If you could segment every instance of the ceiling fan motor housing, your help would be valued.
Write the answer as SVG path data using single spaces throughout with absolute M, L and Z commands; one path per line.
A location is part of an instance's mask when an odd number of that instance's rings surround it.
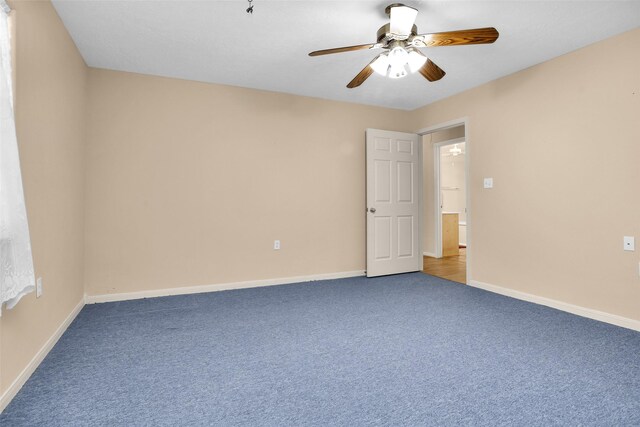
M 388 23 L 379 28 L 377 35 L 377 43 L 384 43 L 391 40 L 405 40 L 411 37 L 415 37 L 418 33 L 417 25 L 413 24 L 410 35 L 404 36 L 399 36 L 390 32 L 390 24 Z
M 390 16 L 391 10 L 394 7 L 405 7 L 407 6 L 401 3 L 392 3 L 385 8 L 385 12 L 387 16 Z

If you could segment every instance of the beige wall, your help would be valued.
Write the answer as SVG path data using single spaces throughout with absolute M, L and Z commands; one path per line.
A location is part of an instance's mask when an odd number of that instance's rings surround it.
M 435 232 L 435 194 L 434 190 L 435 186 L 434 179 L 435 179 L 433 147 L 435 143 L 451 140 L 465 136 L 465 128 L 463 124 L 455 127 L 427 134 L 422 137 L 423 145 L 423 200 L 424 204 L 423 251 L 433 257 L 436 251 Z
M 16 75 L 15 112 L 24 186 L 36 273 L 43 278 L 44 295 L 38 299 L 32 294 L 25 296 L 13 310 L 4 310 L 0 319 L 0 395 L 6 390 L 83 297 L 83 220 L 84 152 L 84 117 L 87 68 L 50 3 L 38 1 L 12 1 L 12 18 L 16 36 L 15 67 Z
M 94 69 L 90 71 L 90 102 L 86 220 L 86 294 L 93 295 L 361 270 L 365 269 L 365 177 L 364 132 L 367 127 L 406 131 L 410 129 L 407 112 L 217 85 Z M 273 240 L 281 239 L 282 250 L 273 251 Z
M 49 2 L 13 1 L 17 40 L 16 115 L 25 189 L 37 275 L 44 277 L 44 297 L 30 295 L 0 318 L 0 393 L 5 391 L 82 298 L 83 292 L 98 294 L 347 271 L 364 269 L 364 129 L 368 127 L 408 131 L 468 116 L 468 152 L 471 159 L 472 279 L 640 320 L 640 279 L 638 275 L 638 252 L 622 252 L 622 235 L 640 236 L 640 201 L 635 197 L 640 179 L 640 128 L 636 125 L 640 102 L 640 30 L 636 30 L 507 77 L 410 113 L 229 87 L 100 70 L 88 71 Z M 494 177 L 495 189 L 482 190 L 482 177 Z M 282 250 L 272 251 L 273 239 L 282 240 Z
M 640 237 L 640 200 L 637 196 L 640 182 L 640 128 L 637 121 L 640 108 L 640 29 L 618 36 L 433 104 L 415 112 L 414 129 L 426 127 L 464 117 L 469 117 L 467 152 L 470 158 L 471 224 L 470 257 L 472 279 L 634 319 L 640 320 L 640 278 L 638 274 L 639 252 L 623 252 L 622 239 L 625 234 Z M 482 188 L 482 177 L 494 177 L 494 188 L 488 191 Z

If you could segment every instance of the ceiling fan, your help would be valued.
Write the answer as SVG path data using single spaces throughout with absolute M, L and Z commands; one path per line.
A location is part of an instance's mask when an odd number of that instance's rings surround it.
M 385 50 L 370 62 L 346 87 L 353 88 L 360 86 L 374 71 L 384 76 L 392 78 L 400 78 L 407 75 L 407 67 L 411 73 L 418 72 L 424 77 L 431 82 L 439 80 L 445 75 L 444 71 L 424 55 L 418 48 L 427 47 L 493 43 L 498 38 L 499 34 L 495 28 L 491 27 L 425 34 L 418 34 L 417 28 L 414 24 L 418 11 L 414 8 L 398 3 L 394 3 L 386 7 L 385 12 L 390 18 L 390 22 L 378 30 L 376 43 L 321 50 L 311 52 L 308 56 L 317 56 L 359 50 L 381 48 Z

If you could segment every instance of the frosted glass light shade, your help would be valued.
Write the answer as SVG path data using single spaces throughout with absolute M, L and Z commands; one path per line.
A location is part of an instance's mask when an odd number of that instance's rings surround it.
M 370 66 L 375 72 L 383 76 L 386 76 L 388 71 L 389 65 L 389 58 L 387 52 L 380 54 Z
M 395 6 L 390 9 L 390 32 L 397 35 L 407 36 L 410 34 L 418 12 L 416 9 L 404 5 L 402 6 Z
M 404 48 L 400 47 L 394 47 L 389 53 L 389 65 L 392 67 L 402 67 L 407 64 L 408 56 L 408 52 Z
M 415 50 L 411 50 L 408 54 L 407 60 L 411 73 L 414 73 L 420 69 L 424 64 L 427 60 L 427 57 Z
M 389 71 L 389 77 L 394 79 L 401 78 L 407 75 L 407 72 L 404 64 L 400 65 L 391 65 Z

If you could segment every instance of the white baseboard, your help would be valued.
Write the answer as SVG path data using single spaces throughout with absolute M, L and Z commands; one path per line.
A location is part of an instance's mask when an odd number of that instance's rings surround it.
M 640 331 L 640 321 L 600 311 L 579 306 L 535 295 L 498 286 L 474 280 L 470 280 L 468 284 L 471 286 L 514 298 L 546 306 L 580 316 L 600 321 L 633 330 Z
M 363 276 L 366 273 L 362 270 L 292 277 L 238 282 L 207 285 L 182 287 L 123 293 L 92 295 L 85 295 L 85 303 L 89 304 L 130 300 L 167 296 L 201 293 L 248 288 L 279 285 L 296 283 Z
M 75 307 L 37 353 L 4 393 L 0 397 L 0 414 L 4 410 L 41 363 L 82 309 L 84 305 L 83 299 Z
M 434 253 L 428 252 L 423 252 L 423 255 L 426 256 L 436 258 L 436 255 Z
M 127 293 L 98 295 L 86 295 L 84 301 L 80 301 L 9 387 L 0 397 L 0 413 L 4 410 L 44 359 L 81 310 L 84 304 L 129 300 L 155 297 L 209 292 L 286 284 L 363 276 L 363 270 L 345 272 L 262 280 L 164 289 Z M 542 305 L 584 317 L 608 323 L 633 330 L 640 331 L 640 321 L 551 299 L 474 280 L 470 280 L 468 285 L 499 294 Z

